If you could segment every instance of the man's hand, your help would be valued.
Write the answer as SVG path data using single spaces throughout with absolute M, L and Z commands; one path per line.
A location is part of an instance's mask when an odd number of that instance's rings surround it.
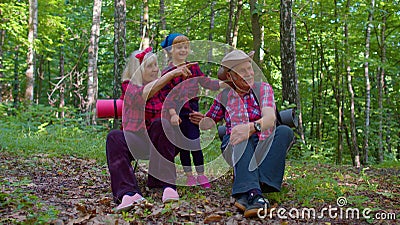
M 197 125 L 199 125 L 201 120 L 205 117 L 204 116 L 203 114 L 199 112 L 194 111 L 191 113 L 189 113 L 189 118 L 191 122 Z
M 247 140 L 251 135 L 251 129 L 252 123 L 247 123 L 249 124 L 242 124 L 234 126 L 231 131 L 230 138 L 230 144 L 234 145 L 238 144 L 243 141 Z

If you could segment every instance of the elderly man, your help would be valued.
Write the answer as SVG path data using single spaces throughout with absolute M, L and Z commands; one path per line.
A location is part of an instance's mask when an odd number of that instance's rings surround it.
M 240 50 L 233 50 L 222 59 L 221 67 L 218 73 L 219 79 L 224 80 L 232 87 L 225 97 L 226 92 L 221 92 L 217 97 L 208 112 L 204 115 L 198 112 L 193 112 L 190 116 L 192 122 L 199 124 L 201 129 L 211 129 L 219 120 L 226 119 L 226 134 L 223 138 L 221 148 L 225 158 L 234 168 L 234 180 L 232 190 L 232 196 L 236 199 L 235 206 L 244 212 L 245 217 L 256 217 L 260 208 L 264 209 L 270 205 L 268 201 L 261 193 L 280 191 L 285 168 L 285 158 L 294 138 L 293 131 L 285 125 L 276 126 L 275 102 L 273 89 L 268 83 L 262 82 L 256 85 L 252 61 L 253 52 L 247 54 Z M 256 91 L 256 87 L 261 89 Z M 258 92 L 260 96 L 256 96 Z

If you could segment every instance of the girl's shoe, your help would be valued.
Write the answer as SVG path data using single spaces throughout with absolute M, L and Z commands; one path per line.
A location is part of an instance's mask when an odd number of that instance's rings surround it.
M 114 210 L 115 212 L 128 211 L 132 208 L 135 204 L 145 200 L 140 194 L 136 193 L 136 194 L 132 196 L 128 195 L 124 195 L 122 199 L 121 204 L 117 206 Z
M 176 201 L 179 201 L 179 195 L 176 190 L 175 190 L 172 188 L 168 187 L 164 189 L 162 198 L 162 202 L 165 203 Z
M 208 179 L 205 175 L 201 175 L 197 177 L 197 181 L 203 188 L 207 189 L 211 188 L 211 184 L 210 184 Z
M 196 180 L 194 176 L 187 176 L 187 186 L 196 186 L 197 182 L 196 184 Z

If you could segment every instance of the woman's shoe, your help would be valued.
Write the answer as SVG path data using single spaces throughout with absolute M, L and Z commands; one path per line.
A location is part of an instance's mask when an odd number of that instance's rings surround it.
M 136 193 L 136 194 L 132 196 L 128 195 L 124 195 L 122 199 L 121 204 L 117 206 L 114 210 L 116 212 L 129 211 L 135 204 L 145 200 L 140 194 Z
M 176 190 L 175 190 L 172 188 L 168 187 L 164 189 L 162 198 L 162 202 L 165 203 L 176 201 L 179 201 L 179 195 Z

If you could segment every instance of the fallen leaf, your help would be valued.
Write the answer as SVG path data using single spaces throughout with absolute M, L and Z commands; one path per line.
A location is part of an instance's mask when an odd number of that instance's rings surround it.
M 222 220 L 222 216 L 214 214 L 207 216 L 204 221 L 204 223 L 217 222 L 221 220 Z

